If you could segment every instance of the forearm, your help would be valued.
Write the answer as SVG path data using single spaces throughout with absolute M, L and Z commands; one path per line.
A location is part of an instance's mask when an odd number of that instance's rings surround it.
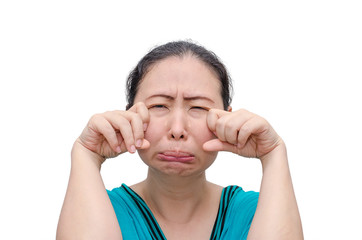
M 117 219 L 103 183 L 100 173 L 100 162 L 97 155 L 83 148 L 75 143 L 72 152 L 72 163 L 70 177 L 67 191 L 60 217 L 57 232 L 57 239 L 122 239 L 121 234 Z
M 302 227 L 291 178 L 288 163 L 285 145 L 282 144 L 261 159 L 263 170 L 263 175 L 258 204 L 252 224 L 248 236 L 248 240 L 257 239 L 276 239 L 280 240 L 285 239 L 303 239 Z

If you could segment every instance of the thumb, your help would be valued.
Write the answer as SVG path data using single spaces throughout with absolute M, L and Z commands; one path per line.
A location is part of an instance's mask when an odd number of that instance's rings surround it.
M 144 139 L 143 140 L 141 147 L 138 149 L 146 149 L 150 147 L 150 142 L 148 140 Z
M 235 153 L 237 153 L 237 149 L 236 145 L 231 144 L 226 142 L 223 142 L 218 139 L 213 139 L 209 141 L 208 141 L 203 144 L 203 149 L 206 151 L 227 151 Z

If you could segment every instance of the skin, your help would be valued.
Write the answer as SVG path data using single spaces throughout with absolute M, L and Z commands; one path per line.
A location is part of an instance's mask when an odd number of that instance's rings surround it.
M 206 181 L 205 170 L 214 162 L 218 151 L 229 151 L 241 156 L 260 159 L 263 170 L 263 174 L 258 205 L 247 239 L 303 239 L 301 223 L 290 176 L 285 145 L 283 141 L 266 120 L 243 109 L 234 112 L 224 111 L 220 91 L 220 84 L 215 73 L 201 61 L 190 55 L 181 57 L 170 57 L 156 63 L 145 76 L 140 85 L 135 100 L 136 104 L 129 111 L 114 111 L 94 115 L 76 141 L 72 150 L 72 165 L 69 183 L 58 225 L 57 239 L 122 239 L 121 233 L 117 220 L 100 175 L 100 168 L 105 159 L 117 156 L 125 152 L 133 153 L 138 151 L 140 157 L 149 167 L 148 176 L 144 181 L 130 187 L 146 201 L 168 239 L 209 239 L 218 209 L 222 187 Z

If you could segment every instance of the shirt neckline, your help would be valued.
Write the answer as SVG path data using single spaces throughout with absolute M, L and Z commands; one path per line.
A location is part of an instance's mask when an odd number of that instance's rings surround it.
M 163 232 L 154 215 L 151 210 L 141 196 L 132 189 L 123 183 L 121 187 L 129 194 L 134 201 L 146 221 L 148 229 L 149 229 L 151 234 L 154 239 L 167 240 Z M 221 233 L 222 227 L 220 230 L 220 225 L 225 216 L 225 212 L 227 208 L 227 203 L 229 199 L 225 200 L 225 192 L 228 188 L 233 186 L 229 186 L 222 189 L 222 193 L 221 193 L 217 216 L 214 222 L 212 231 L 209 239 L 215 239 L 215 237 Z

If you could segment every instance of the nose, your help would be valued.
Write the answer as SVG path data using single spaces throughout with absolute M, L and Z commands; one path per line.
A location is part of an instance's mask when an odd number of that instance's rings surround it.
M 168 119 L 169 125 L 169 134 L 168 132 L 169 139 L 180 140 L 186 140 L 188 136 L 188 126 L 187 115 L 181 110 L 175 110 L 170 113 L 170 118 Z

